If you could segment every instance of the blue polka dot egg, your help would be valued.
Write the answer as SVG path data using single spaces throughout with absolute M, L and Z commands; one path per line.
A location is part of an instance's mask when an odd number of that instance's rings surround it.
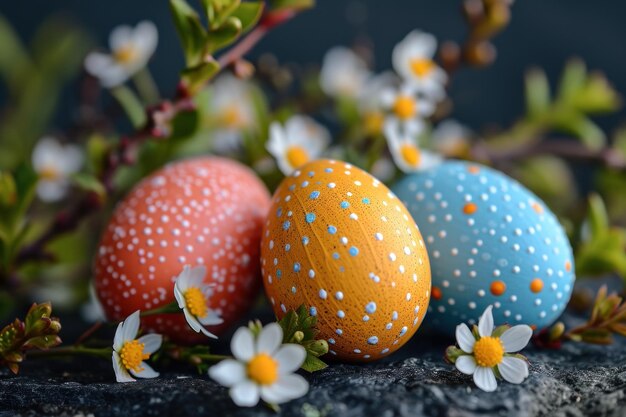
M 319 337 L 328 340 L 331 355 L 350 361 L 372 361 L 388 355 L 407 342 L 420 326 L 427 311 L 431 287 L 429 260 L 420 231 L 404 205 L 386 186 L 364 171 L 344 162 L 328 160 L 318 160 L 304 165 L 281 183 L 274 195 L 261 242 L 261 264 L 265 290 L 278 318 L 304 304 L 318 320 Z
M 433 284 L 428 322 L 434 328 L 451 334 L 459 322 L 475 323 L 488 305 L 492 305 L 496 323 L 527 324 L 540 331 L 554 322 L 562 312 L 570 298 L 574 280 L 572 250 L 566 235 L 556 218 L 540 199 L 514 180 L 495 170 L 475 163 L 448 161 L 431 170 L 406 176 L 393 187 L 394 192 L 407 206 L 425 238 L 431 263 Z

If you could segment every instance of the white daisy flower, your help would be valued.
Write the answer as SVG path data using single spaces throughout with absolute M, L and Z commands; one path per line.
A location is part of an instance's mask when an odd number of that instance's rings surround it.
M 330 143 L 330 134 L 327 129 L 308 116 L 296 115 L 286 121 L 285 125 L 281 126 L 279 122 L 273 122 L 270 126 L 269 138 L 266 144 L 266 148 L 274 157 L 277 161 L 278 166 L 285 175 L 289 174 L 297 168 L 312 160 L 318 158 Z
M 257 121 L 250 83 L 227 73 L 218 77 L 212 85 L 210 103 L 215 129 L 213 133 L 213 148 L 216 152 L 224 154 L 234 152 L 240 147 L 245 131 L 256 127 Z
M 464 156 L 469 152 L 470 143 L 469 143 L 472 133 L 470 129 L 453 119 L 448 119 L 439 123 L 432 133 L 433 147 L 440 153 L 444 155 L 457 157 Z
M 381 98 L 384 92 L 391 88 L 398 83 L 398 77 L 391 71 L 379 74 L 368 79 L 366 83 L 361 90 L 357 98 L 358 109 L 362 119 L 363 126 L 365 133 L 371 136 L 380 135 L 383 131 L 386 110 L 382 102 Z
M 134 382 L 135 380 L 132 376 L 140 378 L 154 378 L 159 376 L 159 373 L 153 370 L 145 361 L 162 346 L 162 336 L 157 334 L 148 334 L 136 339 L 140 324 L 140 312 L 139 310 L 132 314 L 123 322 L 119 323 L 115 334 L 113 348 L 112 360 L 117 382 Z
M 446 73 L 433 60 L 437 47 L 437 42 L 435 36 L 416 30 L 410 33 L 399 43 L 395 47 L 392 54 L 393 65 L 395 69 L 405 80 L 413 85 L 420 92 L 428 95 L 434 99 L 439 100 L 443 98 L 444 94 L 444 85 L 447 79 Z
M 207 304 L 207 300 L 212 294 L 212 285 L 203 283 L 206 275 L 206 269 L 203 265 L 192 268 L 186 265 L 181 273 L 175 280 L 174 293 L 179 307 L 183 310 L 185 318 L 190 327 L 197 333 L 201 332 L 207 336 L 213 338 L 218 338 L 203 326 L 209 326 L 221 324 L 223 321 L 217 312 L 208 308 Z
M 402 171 L 406 173 L 428 170 L 440 164 L 444 160 L 439 154 L 421 149 L 415 136 L 410 134 L 402 133 L 397 129 L 387 128 L 385 134 L 392 157 L 397 167 Z
M 157 28 L 152 22 L 142 21 L 134 28 L 124 25 L 116 27 L 110 34 L 109 43 L 111 54 L 99 52 L 92 52 L 86 56 L 85 68 L 90 74 L 99 79 L 103 86 L 109 88 L 115 87 L 123 83 L 145 66 L 156 49 L 158 38 Z
M 456 368 L 464 374 L 473 375 L 474 381 L 478 388 L 491 393 L 497 388 L 496 375 L 496 368 L 499 375 L 510 383 L 519 384 L 529 376 L 528 363 L 524 360 L 511 354 L 522 350 L 529 342 L 533 332 L 528 325 L 517 325 L 510 328 L 499 335 L 494 335 L 494 322 L 492 312 L 492 306 L 488 306 L 480 318 L 478 325 L 478 337 L 476 337 L 465 324 L 458 325 L 456 329 L 456 338 L 459 346 L 466 354 L 458 357 L 455 362 Z
M 330 49 L 324 56 L 320 74 L 320 86 L 325 93 L 330 96 L 335 96 L 356 97 L 364 86 L 370 75 L 366 62 L 349 48 L 338 46 Z
M 62 145 L 56 140 L 50 137 L 44 137 L 38 142 L 33 151 L 32 156 L 32 166 L 39 176 L 39 180 L 37 186 L 37 194 L 41 200 L 48 202 L 53 202 L 61 200 L 66 194 L 70 185 L 70 176 L 79 171 L 83 163 L 84 158 L 83 153 L 79 147 L 75 145 Z
M 397 88 L 388 87 L 381 92 L 380 98 L 382 106 L 388 111 L 384 124 L 386 129 L 401 129 L 408 134 L 417 134 L 423 130 L 423 119 L 429 116 L 434 112 L 435 108 L 434 104 L 428 99 L 424 97 L 419 97 L 415 89 L 408 84 L 405 84 Z
M 293 373 L 299 369 L 306 357 L 306 351 L 302 346 L 295 344 L 282 344 L 283 334 L 281 327 L 275 322 L 263 327 L 256 338 L 248 327 L 240 327 L 235 333 L 231 341 L 231 350 L 235 358 L 224 360 L 209 369 L 209 376 L 222 385 L 230 388 L 230 396 L 238 406 L 252 407 L 258 403 L 259 399 L 271 404 L 280 404 L 300 397 L 308 393 L 309 384 L 302 376 Z

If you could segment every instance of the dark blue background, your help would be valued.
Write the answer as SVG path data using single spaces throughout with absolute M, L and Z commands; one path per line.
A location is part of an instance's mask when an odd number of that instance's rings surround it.
M 465 70 L 455 78 L 451 93 L 456 106 L 453 116 L 475 128 L 492 123 L 506 126 L 523 112 L 522 84 L 524 71 L 534 65 L 545 68 L 553 82 L 568 58 L 575 56 L 583 58 L 590 68 L 604 71 L 619 91 L 626 91 L 626 45 L 626 3 L 619 0 L 517 0 L 513 7 L 513 17 L 510 27 L 496 39 L 499 55 L 495 65 L 485 70 Z M 271 33 L 255 49 L 253 56 L 271 50 L 282 62 L 318 63 L 327 49 L 337 44 L 350 44 L 358 37 L 367 36 L 376 48 L 376 66 L 378 71 L 390 67 L 391 48 L 410 30 L 417 28 L 432 32 L 440 39 L 462 39 L 466 29 L 459 11 L 461 1 L 453 0 L 377 0 L 318 0 L 318 6 Z M 62 13 L 71 16 L 92 32 L 97 41 L 106 46 L 110 29 L 120 23 L 134 24 L 141 19 L 150 19 L 157 24 L 160 34 L 159 46 L 151 67 L 162 90 L 172 91 L 183 60 L 170 18 L 167 0 L 110 0 L 106 1 L 80 0 L 0 0 L 0 11 L 15 26 L 22 37 L 28 39 L 47 15 Z M 622 112 L 601 121 L 608 128 L 616 127 L 625 118 Z

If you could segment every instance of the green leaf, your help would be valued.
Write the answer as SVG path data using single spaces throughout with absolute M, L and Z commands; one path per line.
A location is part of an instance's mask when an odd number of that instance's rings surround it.
M 211 58 L 195 66 L 187 68 L 181 72 L 182 81 L 183 81 L 192 95 L 196 93 L 204 87 L 204 85 L 218 73 L 220 68 L 219 63 L 211 57 Z
M 178 113 L 172 121 L 172 132 L 169 139 L 172 140 L 178 141 L 187 139 L 193 136 L 197 131 L 199 126 L 200 118 L 199 112 L 196 110 L 191 110 L 189 111 L 182 111 Z
M 231 16 L 218 28 L 209 32 L 208 37 L 207 35 L 206 49 L 208 53 L 212 53 L 232 43 L 238 38 L 242 31 L 242 22 L 236 17 Z
M 301 367 L 304 370 L 311 373 L 321 370 L 327 367 L 328 365 L 320 359 L 312 354 L 308 353 L 304 362 Z
M 232 16 L 238 18 L 241 22 L 242 30 L 242 34 L 247 32 L 258 23 L 263 13 L 265 3 L 261 1 L 253 1 L 251 2 L 247 2 L 241 3 L 237 9 L 232 13 Z
M 0 74 L 6 81 L 6 85 L 10 88 L 17 88 L 21 83 L 20 79 L 28 73 L 27 69 L 31 66 L 30 58 L 22 43 L 8 21 L 0 14 Z
M 106 200 L 107 195 L 106 190 L 104 186 L 100 180 L 92 175 L 87 173 L 78 173 L 73 175 L 72 175 L 71 179 L 78 187 L 86 191 L 93 192 L 98 195 L 101 201 Z
M 222 26 L 224 22 L 228 19 L 241 3 L 241 0 L 201 0 L 202 5 L 206 13 L 210 28 L 214 30 Z
M 583 61 L 579 59 L 573 59 L 568 62 L 565 67 L 561 78 L 558 93 L 559 99 L 566 102 L 573 99 L 578 92 L 583 88 L 587 77 L 587 73 L 585 65 Z
M 133 91 L 125 85 L 120 85 L 111 89 L 110 92 L 115 98 L 125 112 L 135 129 L 138 129 L 145 125 L 147 118 L 145 109 L 141 102 Z
M 589 196 L 589 210 L 587 218 L 592 238 L 593 237 L 597 237 L 607 232 L 609 228 L 609 220 L 605 205 L 602 199 L 598 194 L 595 193 Z
M 17 189 L 14 178 L 10 173 L 6 172 L 0 172 L 0 206 L 11 206 L 15 204 L 17 200 Z
M 183 50 L 187 66 L 193 66 L 198 64 L 202 61 L 205 50 L 205 46 L 207 38 L 207 32 L 201 22 L 200 17 L 194 9 L 184 0 L 170 0 L 170 9 L 176 28 Z
M 287 9 L 298 10 L 302 10 L 311 8 L 315 6 L 315 0 L 269 0 L 270 8 L 273 10 L 280 10 Z
M 545 114 L 549 109 L 551 104 L 550 89 L 548 81 L 545 72 L 539 69 L 533 69 L 526 74 L 525 85 L 525 97 L 528 115 L 532 118 L 537 118 Z
M 606 137 L 603 131 L 593 122 L 584 116 L 580 116 L 571 120 L 568 124 L 560 126 L 565 130 L 575 135 L 590 149 L 600 151 L 606 144 Z

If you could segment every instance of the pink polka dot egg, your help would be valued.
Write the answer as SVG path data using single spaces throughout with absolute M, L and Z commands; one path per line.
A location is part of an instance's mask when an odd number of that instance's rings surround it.
M 221 314 L 224 324 L 207 329 L 218 334 L 246 313 L 258 292 L 260 285 L 259 248 L 262 227 L 269 205 L 270 196 L 264 185 L 251 170 L 236 162 L 220 158 L 202 157 L 173 163 L 154 173 L 137 185 L 116 208 L 102 236 L 95 261 L 95 284 L 96 292 L 108 319 L 121 321 L 136 310 L 149 310 L 171 303 L 174 299 L 174 282 L 185 266 L 204 266 L 206 270 L 205 283 L 214 285 L 207 306 Z M 146 329 L 166 335 L 179 342 L 196 343 L 207 341 L 206 336 L 193 332 L 181 313 L 144 317 L 142 323 Z
M 369 174 L 349 164 L 333 160 L 317 160 L 305 165 L 284 180 L 275 192 L 264 230 L 261 245 L 261 265 L 265 291 L 278 318 L 303 304 L 318 320 L 319 336 L 329 342 L 330 355 L 346 361 L 372 361 L 390 354 L 408 341 L 423 321 L 429 302 L 431 284 L 429 260 L 420 231 L 405 207 L 387 187 Z
M 554 322 L 564 310 L 571 296 L 574 279 L 572 248 L 564 231 L 555 216 L 540 199 L 516 181 L 498 171 L 475 163 L 456 161 L 448 161 L 428 171 L 409 175 L 400 180 L 393 188 L 420 226 L 428 247 L 433 277 L 432 299 L 429 311 L 429 322 L 433 328 L 452 334 L 457 324 L 468 321 L 474 324 L 488 305 L 492 305 L 495 323 L 526 324 L 540 331 Z

